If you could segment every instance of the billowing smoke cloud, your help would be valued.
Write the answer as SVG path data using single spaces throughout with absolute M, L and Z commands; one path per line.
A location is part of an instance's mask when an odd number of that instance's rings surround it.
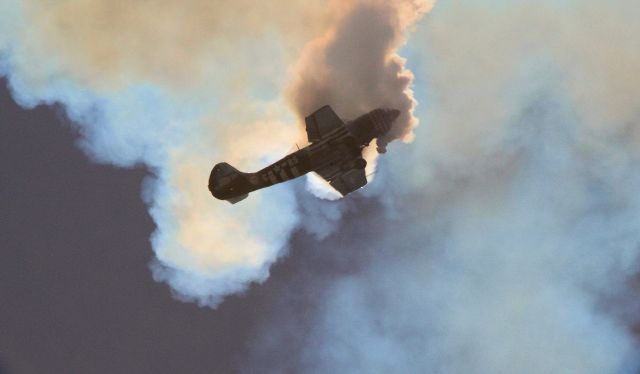
M 317 67 L 322 89 L 332 97 L 313 97 L 318 107 L 331 101 L 343 115 L 351 116 L 385 103 L 405 109 L 404 125 L 394 137 L 405 136 L 411 131 L 413 101 L 408 90 L 410 76 L 394 51 L 402 45 L 405 31 L 428 7 L 408 1 L 383 2 L 293 1 L 234 2 L 191 0 L 179 3 L 115 2 L 104 0 L 77 0 L 58 2 L 27 0 L 6 0 L 0 6 L 0 66 L 19 104 L 29 107 L 44 103 L 61 103 L 81 134 L 80 145 L 94 160 L 125 167 L 144 164 L 153 174 L 143 187 L 143 194 L 157 227 L 151 239 L 156 257 L 152 264 L 154 279 L 168 282 L 179 298 L 198 301 L 202 305 L 216 306 L 226 294 L 243 291 L 250 282 L 266 280 L 270 265 L 284 252 L 290 234 L 301 219 L 292 184 L 271 188 L 234 207 L 211 198 L 205 186 L 213 163 L 225 160 L 241 169 L 256 169 L 290 151 L 299 130 L 299 119 L 290 113 L 283 93 L 289 84 L 292 95 L 298 83 L 290 84 L 289 69 L 296 64 L 303 78 Z M 361 77 L 342 87 L 340 80 L 356 71 L 356 64 L 340 70 L 338 61 L 353 58 L 370 64 Z M 325 44 L 326 66 L 306 64 L 318 44 Z M 355 88 L 366 81 L 376 92 Z M 375 36 L 364 31 L 365 21 L 369 30 L 378 30 Z M 349 42 L 355 45 L 339 43 L 336 36 Z M 319 34 L 325 36 L 304 47 Z M 363 52 L 357 45 L 369 45 Z
M 405 60 L 396 53 L 405 42 L 408 30 L 433 6 L 433 1 L 427 0 L 416 1 L 396 0 L 391 1 L 359 1 L 343 4 L 335 13 L 335 24 L 321 36 L 308 43 L 294 69 L 294 78 L 288 88 L 288 96 L 301 122 L 307 115 L 323 105 L 329 104 L 344 119 L 349 120 L 378 107 L 399 109 L 402 113 L 388 134 L 376 140 L 378 152 L 384 153 L 389 142 L 399 138 L 409 143 L 413 136 L 413 129 L 419 124 L 413 113 L 416 103 L 411 88 L 413 73 L 405 68 Z M 340 195 L 318 176 L 311 173 L 308 177 L 308 190 L 318 197 L 329 200 L 339 199 Z M 364 150 L 364 157 L 369 162 L 366 170 L 369 180 L 374 175 L 377 153 L 371 147 Z
M 234 209 L 211 198 L 206 187 L 209 172 L 214 162 L 226 160 L 243 168 L 253 168 L 283 155 L 290 148 L 297 126 L 279 95 L 286 80 L 286 66 L 305 34 L 314 35 L 327 15 L 317 3 L 304 5 L 263 2 L 244 11 L 246 4 L 194 0 L 180 3 L 122 2 L 83 0 L 61 2 L 15 1 L 2 1 L 0 49 L 3 73 L 8 78 L 16 100 L 26 106 L 57 102 L 63 105 L 81 133 L 81 146 L 97 161 L 123 166 L 146 165 L 154 175 L 144 186 L 144 195 L 157 228 L 151 239 L 156 257 L 152 267 L 155 279 L 169 282 L 179 297 L 214 306 L 226 295 L 244 289 L 249 282 L 267 278 L 269 265 L 278 258 L 297 219 L 295 199 L 282 188 L 275 188 Z M 295 36 L 280 32 L 302 16 L 310 18 Z M 288 7 L 291 12 L 279 12 L 279 5 Z
M 430 105 L 419 113 L 423 122 L 411 147 L 400 147 L 381 160 L 378 177 L 366 192 L 379 198 L 352 201 L 330 235 L 299 234 L 293 245 L 310 246 L 296 261 L 300 272 L 285 279 L 280 294 L 249 352 L 247 371 L 287 372 L 520 373 L 638 373 L 638 256 L 640 252 L 639 146 L 637 140 L 640 87 L 640 25 L 635 20 L 640 8 L 635 1 L 537 1 L 474 1 L 438 3 L 407 49 L 421 63 L 415 95 Z
M 411 140 L 413 128 L 417 125 L 417 119 L 412 115 L 415 104 L 410 85 L 414 75 L 404 67 L 405 61 L 397 53 L 398 48 L 404 44 L 407 30 L 434 4 L 429 1 L 409 1 L 362 1 L 345 8 L 345 14 L 340 15 L 337 24 L 321 37 L 311 42 L 304 51 L 302 57 L 295 70 L 296 78 L 289 88 L 289 97 L 299 116 L 303 118 L 322 105 L 329 104 L 344 118 L 353 118 L 378 107 L 387 107 L 401 110 L 401 117 L 397 120 L 392 129 L 384 138 L 378 139 L 378 148 L 384 150 L 387 144 L 394 139 Z
M 154 277 L 171 285 L 179 297 L 209 305 L 268 276 L 269 267 L 289 244 L 300 248 L 296 274 L 285 282 L 245 361 L 248 370 L 281 372 L 604 373 L 634 372 L 638 347 L 631 328 L 638 323 L 633 277 L 637 274 L 640 227 L 638 121 L 640 76 L 639 3 L 632 1 L 489 1 L 441 2 L 407 48 L 420 72 L 415 96 L 429 103 L 412 147 L 397 147 L 384 158 L 376 180 L 364 192 L 344 201 L 319 203 L 290 184 L 263 191 L 232 207 L 210 198 L 205 183 L 213 162 L 226 160 L 242 169 L 253 169 L 283 155 L 298 132 L 301 117 L 328 102 L 346 119 L 378 106 L 395 106 L 404 113 L 388 140 L 410 140 L 415 124 L 410 74 L 396 54 L 414 23 L 433 4 L 419 1 L 271 2 L 184 1 L 180 5 L 90 0 L 51 2 L 7 0 L 0 3 L 0 69 L 8 78 L 17 100 L 25 106 L 61 102 L 82 135 L 81 145 L 93 159 L 121 166 L 144 164 L 154 173 L 143 192 L 157 227 L 152 240 L 155 253 Z M 291 103 L 297 119 L 285 109 Z

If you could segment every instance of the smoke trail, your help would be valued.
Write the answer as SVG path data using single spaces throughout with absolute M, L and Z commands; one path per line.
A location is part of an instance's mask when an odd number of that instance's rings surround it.
M 232 207 L 210 198 L 205 185 L 211 166 L 218 161 L 227 161 L 243 169 L 255 169 L 284 155 L 298 128 L 282 97 L 289 80 L 286 69 L 294 64 L 307 41 L 318 35 L 325 35 L 307 46 L 296 70 L 302 78 L 289 85 L 291 101 L 302 99 L 294 92 L 311 87 L 307 79 L 318 68 L 320 90 L 330 94 L 324 97 L 307 92 L 306 106 L 333 104 L 342 115 L 352 117 L 375 106 L 388 105 L 405 110 L 401 126 L 395 129 L 393 137 L 407 137 L 415 121 L 411 113 L 414 103 L 408 87 L 412 77 L 394 51 L 403 43 L 406 30 L 428 7 L 427 2 L 327 2 L 266 1 L 258 3 L 191 0 L 178 3 L 116 2 L 105 0 L 75 0 L 62 2 L 7 0 L 1 4 L 0 65 L 18 103 L 28 107 L 44 103 L 61 103 L 81 134 L 80 146 L 96 161 L 125 167 L 144 163 L 154 174 L 145 184 L 143 194 L 157 227 L 151 239 L 156 258 L 152 264 L 154 279 L 170 283 L 177 297 L 215 307 L 223 296 L 244 290 L 249 282 L 266 280 L 270 265 L 282 254 L 291 231 L 299 223 L 299 208 L 291 185 L 276 186 Z M 319 52 L 327 57 L 321 65 L 307 65 L 308 59 Z M 295 106 L 300 117 L 317 108 Z M 340 81 L 358 71 L 362 74 L 347 85 Z M 369 48 L 355 50 L 349 43 L 365 43 Z M 332 221 L 327 221 L 325 232 L 332 231 Z M 372 91 L 356 88 L 365 83 Z M 353 64 L 342 68 L 341 60 Z M 357 64 L 368 62 L 366 70 Z
M 401 110 L 401 115 L 387 135 L 377 140 L 378 152 L 385 152 L 387 144 L 393 140 L 400 139 L 409 142 L 412 138 L 412 131 L 418 122 L 413 113 L 415 102 L 410 86 L 414 76 L 405 66 L 405 61 L 396 52 L 406 41 L 407 30 L 433 5 L 433 1 L 414 1 L 398 0 L 393 1 L 359 1 L 344 7 L 337 17 L 335 25 L 322 36 L 308 44 L 294 71 L 296 77 L 289 87 L 287 96 L 301 119 L 322 105 L 330 104 L 342 118 L 352 119 L 377 107 L 387 107 Z M 327 197 L 318 186 L 318 181 L 310 179 L 310 190 L 319 197 Z M 369 162 L 368 174 L 373 172 L 375 154 L 367 149 L 365 156 Z
M 544 373 L 635 373 L 638 369 L 638 296 L 637 279 L 640 250 L 639 149 L 637 139 L 640 86 L 640 27 L 634 19 L 640 12 L 637 1 L 517 2 L 439 2 L 408 48 L 423 56 L 426 85 L 416 87 L 417 97 L 429 99 L 429 109 L 420 113 L 428 122 L 416 130 L 415 146 L 393 150 L 383 163 L 373 190 L 380 191 L 380 200 L 360 201 L 357 208 L 336 223 L 338 229 L 315 244 L 316 250 L 298 260 L 301 270 L 282 286 L 283 299 L 274 304 L 269 320 L 258 333 L 245 368 L 271 372 Z
M 320 2 L 299 5 L 295 2 L 234 2 L 192 0 L 180 3 L 118 2 L 103 0 L 81 0 L 54 2 L 8 0 L 0 3 L 0 66 L 17 101 L 27 107 L 54 102 L 62 104 L 81 134 L 80 145 L 94 160 L 119 166 L 146 165 L 154 175 L 145 185 L 143 193 L 157 227 L 151 239 L 156 257 L 152 267 L 155 278 L 169 283 L 179 297 L 214 306 L 226 295 L 244 289 L 249 282 L 265 280 L 270 265 L 282 253 L 290 231 L 298 221 L 295 202 L 286 185 L 272 189 L 233 209 L 211 198 L 206 188 L 208 173 L 215 162 L 225 160 L 244 168 L 254 168 L 283 155 L 290 147 L 297 126 L 279 96 L 287 78 L 285 69 L 301 44 L 323 27 L 328 14 Z M 301 18 L 308 18 L 295 34 L 282 32 Z M 285 6 L 290 12 L 281 12 L 279 6 Z

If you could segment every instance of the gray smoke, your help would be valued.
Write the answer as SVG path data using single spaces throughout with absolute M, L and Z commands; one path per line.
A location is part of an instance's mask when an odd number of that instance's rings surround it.
M 638 3 L 629 1 L 597 2 L 499 2 L 469 1 L 462 3 L 439 2 L 410 44 L 408 53 L 422 63 L 415 94 L 430 105 L 417 108 L 424 125 L 417 129 L 414 145 L 396 149 L 380 162 L 378 176 L 365 197 L 352 199 L 341 208 L 342 216 L 322 221 L 335 222 L 334 231 L 309 229 L 294 236 L 293 245 L 306 248 L 296 264 L 300 271 L 280 284 L 282 298 L 274 303 L 268 321 L 257 332 L 243 369 L 272 372 L 561 373 L 632 373 L 638 370 L 638 344 L 634 331 L 638 323 L 637 281 L 640 229 L 639 150 L 637 139 L 640 87 L 640 28 L 634 17 L 640 14 Z
M 115 2 L 108 0 L 76 0 L 57 2 L 30 0 L 3 0 L 0 4 L 0 74 L 6 77 L 15 100 L 25 107 L 57 103 L 63 108 L 81 134 L 80 145 L 93 160 L 122 167 L 144 164 L 153 174 L 145 184 L 143 194 L 157 228 L 150 239 L 156 256 L 151 267 L 155 279 L 169 283 L 178 298 L 214 307 L 227 295 L 242 291 L 252 282 L 260 282 L 268 277 L 270 265 L 285 252 L 288 235 L 298 222 L 296 203 L 287 185 L 271 189 L 240 206 L 232 207 L 212 199 L 206 187 L 209 171 L 216 162 L 227 161 L 243 169 L 256 169 L 284 155 L 296 136 L 297 124 L 280 95 L 288 79 L 286 70 L 306 41 L 327 27 L 330 10 L 324 2 L 272 2 L 187 0 L 182 2 Z M 302 26 L 298 20 L 313 14 Z M 299 29 L 291 33 L 293 24 Z
M 394 52 L 402 44 L 406 28 L 430 7 L 428 1 L 359 2 L 291 1 L 236 2 L 189 0 L 178 3 L 132 2 L 123 3 L 106 0 L 75 0 L 60 2 L 29 0 L 4 0 L 0 5 L 0 74 L 6 76 L 15 99 L 23 106 L 60 103 L 81 134 L 80 146 L 96 161 L 123 167 L 143 164 L 153 172 L 142 193 L 157 228 L 150 239 L 155 253 L 151 268 L 155 279 L 169 283 L 178 298 L 216 307 L 226 295 L 241 292 L 252 282 L 261 282 L 268 278 L 270 266 L 286 251 L 288 238 L 301 219 L 291 185 L 281 185 L 252 196 L 250 200 L 233 207 L 211 198 L 204 182 L 215 162 L 226 161 L 243 170 L 256 170 L 287 154 L 300 126 L 287 107 L 283 92 L 292 85 L 289 70 L 297 61 L 298 71 L 305 72 L 305 59 L 321 41 L 327 41 L 332 56 L 328 69 L 339 67 L 348 45 L 330 40 L 336 31 L 341 39 L 354 32 L 348 43 L 371 41 L 362 60 L 373 64 L 365 75 L 376 79 L 370 83 L 380 86 L 369 105 L 378 105 L 386 86 L 404 103 L 407 127 L 413 100 L 407 90 L 410 76 Z M 369 28 L 379 30 L 380 41 L 372 39 L 363 28 L 367 17 L 371 17 Z M 347 76 L 336 69 L 337 76 L 327 80 L 330 85 Z M 363 108 L 354 108 L 340 113 L 348 116 Z M 306 47 L 307 41 L 318 35 L 324 35 Z M 358 85 L 364 83 L 362 79 L 351 82 Z M 352 92 L 367 96 L 367 92 Z
M 319 105 L 330 104 L 346 119 L 378 106 L 397 106 L 404 114 L 390 139 L 411 140 L 414 127 L 412 77 L 396 52 L 431 2 L 377 1 L 286 3 L 286 13 L 269 1 L 231 3 L 190 0 L 177 5 L 137 2 L 125 5 L 103 0 L 52 2 L 6 0 L 0 3 L 0 66 L 20 104 L 62 103 L 83 135 L 82 146 L 95 160 L 125 167 L 143 162 L 155 173 L 144 192 L 157 228 L 152 240 L 156 258 L 153 276 L 170 284 L 180 298 L 215 307 L 228 294 L 244 290 L 250 282 L 267 280 L 270 267 L 289 245 L 296 250 L 296 273 L 276 286 L 280 291 L 243 362 L 245 370 L 257 372 L 617 373 L 637 370 L 637 342 L 632 330 L 637 324 L 637 275 L 640 214 L 638 123 L 640 88 L 640 3 L 630 0 L 598 1 L 472 1 L 439 3 L 405 48 L 416 74 L 415 95 L 425 104 L 417 111 L 423 121 L 411 146 L 395 147 L 381 162 L 375 182 L 343 202 L 318 201 L 293 184 L 268 189 L 233 207 L 212 200 L 203 184 L 213 162 L 226 160 L 242 169 L 254 169 L 284 155 L 299 124 L 285 109 L 288 100 L 300 118 Z M 296 60 L 292 81 L 283 71 Z M 322 35 L 302 48 L 312 35 Z
M 433 6 L 433 1 L 417 1 L 395 0 L 391 1 L 356 1 L 337 16 L 337 22 L 321 37 L 308 44 L 294 71 L 295 77 L 289 88 L 288 96 L 301 119 L 321 106 L 330 104 L 342 118 L 352 119 L 377 107 L 395 108 L 401 110 L 401 115 L 387 135 L 377 140 L 379 150 L 384 151 L 388 143 L 395 139 L 412 140 L 412 129 L 418 124 L 413 114 L 415 102 L 410 86 L 414 75 L 405 66 L 405 61 L 396 52 L 406 41 L 406 33 L 423 14 Z

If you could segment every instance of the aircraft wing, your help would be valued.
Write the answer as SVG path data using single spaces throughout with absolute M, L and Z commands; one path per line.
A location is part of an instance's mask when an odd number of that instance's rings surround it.
M 362 187 L 368 183 L 364 169 L 357 168 L 353 168 L 333 175 L 329 169 L 323 170 L 318 170 L 317 173 L 322 177 L 329 182 L 332 187 L 344 196 Z
M 358 169 L 354 168 L 354 169 L 349 170 L 335 178 L 330 182 L 331 186 L 334 188 L 344 196 L 362 187 L 367 184 L 367 180 L 366 175 L 364 169 Z
M 344 126 L 343 122 L 332 109 L 330 106 L 326 105 L 307 117 L 305 119 L 306 129 L 309 142 L 316 142 L 323 138 L 325 135 L 335 130 Z

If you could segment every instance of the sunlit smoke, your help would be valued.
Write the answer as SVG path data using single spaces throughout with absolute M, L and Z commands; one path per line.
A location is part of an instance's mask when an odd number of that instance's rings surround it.
M 254 3 L 191 0 L 179 3 L 117 2 L 98 0 L 78 0 L 61 2 L 8 0 L 1 3 L 0 66 L 17 101 L 25 106 L 56 102 L 62 104 L 80 133 L 80 145 L 93 160 L 121 166 L 145 165 L 153 175 L 145 184 L 143 194 L 157 227 L 151 239 L 156 257 L 152 265 L 155 279 L 169 282 L 179 297 L 211 306 L 216 306 L 224 295 L 243 290 L 249 282 L 266 280 L 269 268 L 286 246 L 288 235 L 298 220 L 295 199 L 285 186 L 271 189 L 234 208 L 211 198 L 205 184 L 212 165 L 224 160 L 243 168 L 256 168 L 285 154 L 296 135 L 297 124 L 279 96 L 288 78 L 285 70 L 306 40 L 322 30 L 330 12 L 319 2 L 297 3 L 269 2 Z M 296 33 L 283 33 L 300 18 L 309 18 Z M 279 6 L 286 6 L 291 12 L 280 12 Z
M 638 269 L 640 250 L 639 148 L 640 44 L 639 3 L 632 1 L 472 1 L 439 3 L 413 36 L 407 49 L 419 60 L 412 65 L 418 79 L 416 96 L 430 105 L 418 109 L 422 122 L 411 147 L 400 147 L 382 158 L 378 177 L 366 192 L 379 198 L 359 202 L 356 209 L 337 220 L 333 231 L 312 232 L 314 254 L 298 258 L 299 272 L 282 284 L 281 297 L 252 343 L 246 363 L 247 373 L 258 368 L 268 372 L 545 373 L 638 373 Z
M 396 139 L 411 141 L 412 133 L 418 122 L 413 113 L 416 104 L 411 87 L 413 75 L 405 66 L 405 60 L 398 55 L 398 49 L 404 45 L 408 31 L 422 15 L 432 7 L 433 1 L 357 1 L 349 6 L 344 6 L 341 13 L 336 14 L 336 23 L 321 36 L 313 40 L 307 45 L 294 69 L 294 79 L 288 88 L 288 97 L 300 119 L 323 105 L 329 104 L 345 120 L 354 119 L 358 116 L 379 107 L 400 109 L 401 114 L 389 133 L 382 138 L 377 139 L 377 149 L 384 152 L 388 143 Z M 320 198 L 331 194 L 328 187 L 318 190 L 319 183 L 310 179 L 310 190 Z M 368 162 L 367 174 L 372 175 L 375 170 L 376 153 L 369 150 L 364 154 Z
M 301 226 L 306 256 L 293 280 L 282 287 L 279 299 L 253 344 L 245 365 L 254 372 L 611 373 L 636 372 L 638 308 L 632 278 L 637 275 L 640 223 L 639 162 L 640 5 L 637 1 L 441 1 L 424 24 L 414 25 L 434 5 L 428 1 L 292 1 L 232 2 L 192 0 L 174 3 L 73 0 L 64 2 L 5 0 L 0 3 L 0 68 L 19 104 L 61 103 L 81 134 L 80 145 L 94 160 L 124 167 L 144 164 L 152 174 L 142 191 L 157 227 L 151 239 L 156 257 L 152 264 L 154 279 L 168 282 L 179 298 L 215 307 L 226 295 L 243 291 L 250 282 L 266 280 L 272 265 L 290 243 L 291 230 Z M 416 141 L 409 147 L 393 147 L 381 163 L 376 180 L 351 199 L 317 201 L 291 183 L 267 189 L 234 206 L 212 199 L 205 186 L 210 167 L 224 160 L 243 170 L 255 170 L 284 155 L 298 137 L 303 117 L 326 103 L 347 120 L 379 106 L 399 108 L 403 113 L 390 136 L 377 144 L 382 148 L 393 140 Z M 424 126 L 416 127 L 410 65 L 418 79 L 414 95 L 429 105 L 419 109 Z M 398 54 L 402 47 L 418 60 L 405 61 Z M 281 302 L 295 294 L 297 303 Z
M 426 3 L 360 1 L 291 1 L 235 2 L 190 0 L 178 3 L 118 2 L 103 0 L 76 0 L 61 2 L 29 0 L 6 0 L 0 6 L 0 66 L 18 103 L 28 107 L 44 103 L 61 103 L 80 133 L 79 144 L 93 160 L 125 167 L 144 164 L 153 174 L 143 187 L 143 195 L 157 228 L 150 239 L 156 256 L 152 263 L 153 278 L 170 283 L 177 297 L 215 307 L 226 295 L 244 290 L 250 282 L 266 280 L 270 265 L 285 251 L 290 233 L 300 223 L 299 209 L 290 183 L 258 192 L 236 207 L 213 199 L 205 186 L 210 169 L 217 162 L 226 161 L 243 170 L 256 170 L 286 154 L 297 137 L 301 119 L 290 113 L 284 93 L 299 80 L 292 71 L 314 69 L 303 61 L 322 34 L 332 61 L 319 74 L 337 68 L 336 59 L 365 59 L 373 64 L 355 85 L 367 76 L 376 77 L 370 84 L 378 85 L 378 93 L 350 92 L 351 86 L 340 86 L 336 78 L 349 72 L 338 70 L 321 87 L 345 98 L 357 93 L 363 97 L 337 105 L 343 116 L 354 116 L 367 106 L 389 104 L 405 109 L 404 134 L 413 123 L 410 111 L 414 104 L 408 87 L 411 77 L 394 51 L 403 44 L 406 30 L 426 9 Z M 349 42 L 368 43 L 367 57 L 358 49 L 348 50 L 335 39 L 350 37 Z M 362 28 L 365 22 L 379 33 L 368 36 Z M 317 101 L 318 107 L 330 103 Z M 382 95 L 390 87 L 395 91 Z

